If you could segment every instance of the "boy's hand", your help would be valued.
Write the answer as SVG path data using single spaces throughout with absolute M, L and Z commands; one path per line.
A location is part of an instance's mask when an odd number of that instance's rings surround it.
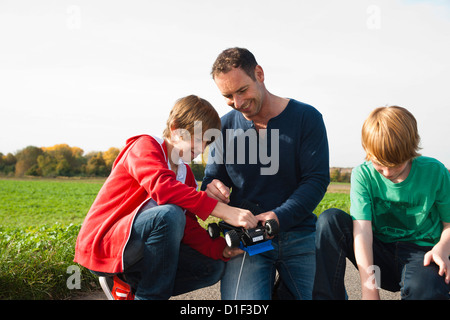
M 214 179 L 207 185 L 206 190 L 205 190 L 208 196 L 215 199 L 220 201 L 223 203 L 227 204 L 229 203 L 230 189 L 221 182 L 220 180 Z
M 244 253 L 244 251 L 238 248 L 233 248 L 226 246 L 223 251 L 223 256 L 226 258 L 231 258 L 240 254 Z
M 450 284 L 450 262 L 449 258 L 450 250 L 450 223 L 442 222 L 444 227 L 441 236 L 440 241 L 433 247 L 431 251 L 427 252 L 424 257 L 424 266 L 428 266 L 432 261 L 440 268 L 438 272 L 440 276 L 445 276 L 445 280 L 446 284 Z
M 439 272 L 438 272 L 440 276 L 444 276 L 445 274 L 445 280 L 446 284 L 450 284 L 450 268 L 449 253 L 444 251 L 438 244 L 434 246 L 432 250 L 427 252 L 424 257 L 424 266 L 428 266 L 433 261 L 439 268 Z
M 256 227 L 258 222 L 257 218 L 248 210 L 238 208 L 227 205 L 219 201 L 216 206 L 213 210 L 211 214 L 212 215 L 221 219 L 230 224 L 234 226 L 239 226 L 243 227 L 247 229 Z

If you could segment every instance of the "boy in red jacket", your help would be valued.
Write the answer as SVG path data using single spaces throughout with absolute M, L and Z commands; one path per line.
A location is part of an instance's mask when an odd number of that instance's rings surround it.
M 204 220 L 210 215 L 220 218 L 229 223 L 249 228 L 256 226 L 257 220 L 250 211 L 229 206 L 207 196 L 205 192 L 196 191 L 197 185 L 192 171 L 186 163 L 201 153 L 209 142 L 203 140 L 203 133 L 209 129 L 220 129 L 220 117 L 208 101 L 192 95 L 178 100 L 170 113 L 163 135 L 163 139 L 145 135 L 136 136 L 129 139 L 115 161 L 110 175 L 102 187 L 85 219 L 77 239 L 74 261 L 84 266 L 100 276 L 114 277 L 120 283 L 118 275 L 132 287 L 135 294 L 135 299 L 167 299 L 172 296 L 214 284 L 221 278 L 224 268 L 224 261 L 241 252 L 227 247 L 223 238 L 211 239 L 207 233 L 197 222 L 196 216 Z M 202 134 L 194 133 L 194 123 L 200 123 L 202 127 Z

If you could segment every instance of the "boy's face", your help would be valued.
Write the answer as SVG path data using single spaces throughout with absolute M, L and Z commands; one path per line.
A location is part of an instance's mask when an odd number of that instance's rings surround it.
M 203 141 L 200 134 L 198 138 L 193 134 L 190 138 L 190 135 L 183 135 L 176 133 L 173 130 L 172 135 L 172 143 L 177 156 L 185 162 L 189 163 L 204 151 L 207 145 L 207 141 Z M 171 160 L 176 160 L 175 158 Z
M 398 183 L 403 181 L 408 177 L 411 167 L 411 161 L 405 161 L 407 162 L 401 164 L 394 167 L 387 167 L 382 165 L 375 160 L 371 160 L 374 167 L 377 171 L 387 179 L 395 183 Z

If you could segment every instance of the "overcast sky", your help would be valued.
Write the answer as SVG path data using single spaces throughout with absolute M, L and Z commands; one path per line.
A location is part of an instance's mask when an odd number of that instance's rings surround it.
M 124 146 L 126 138 L 143 133 L 161 135 L 170 109 L 178 98 L 190 94 L 196 94 L 210 101 L 222 116 L 229 110 L 210 76 L 210 68 L 216 57 L 224 49 L 236 46 L 245 47 L 252 51 L 265 72 L 267 89 L 274 94 L 299 100 L 314 106 L 323 114 L 328 133 L 331 166 L 352 167 L 362 162 L 365 157 L 360 143 L 360 131 L 363 122 L 373 108 L 388 105 L 400 105 L 410 110 L 418 120 L 424 155 L 435 157 L 450 168 L 450 1 L 364 0 L 291 0 L 220 0 L 166 0 L 162 1 L 60 0 L 0 0 L 0 153 L 15 152 L 29 145 L 41 147 L 64 143 L 82 148 L 86 152 Z

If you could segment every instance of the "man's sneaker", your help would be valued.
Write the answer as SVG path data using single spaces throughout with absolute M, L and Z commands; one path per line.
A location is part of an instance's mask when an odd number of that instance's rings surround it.
M 109 277 L 100 276 L 99 279 L 100 284 L 105 294 L 109 300 L 134 300 L 134 295 L 131 288 L 129 284 L 122 280 L 116 275 Z

